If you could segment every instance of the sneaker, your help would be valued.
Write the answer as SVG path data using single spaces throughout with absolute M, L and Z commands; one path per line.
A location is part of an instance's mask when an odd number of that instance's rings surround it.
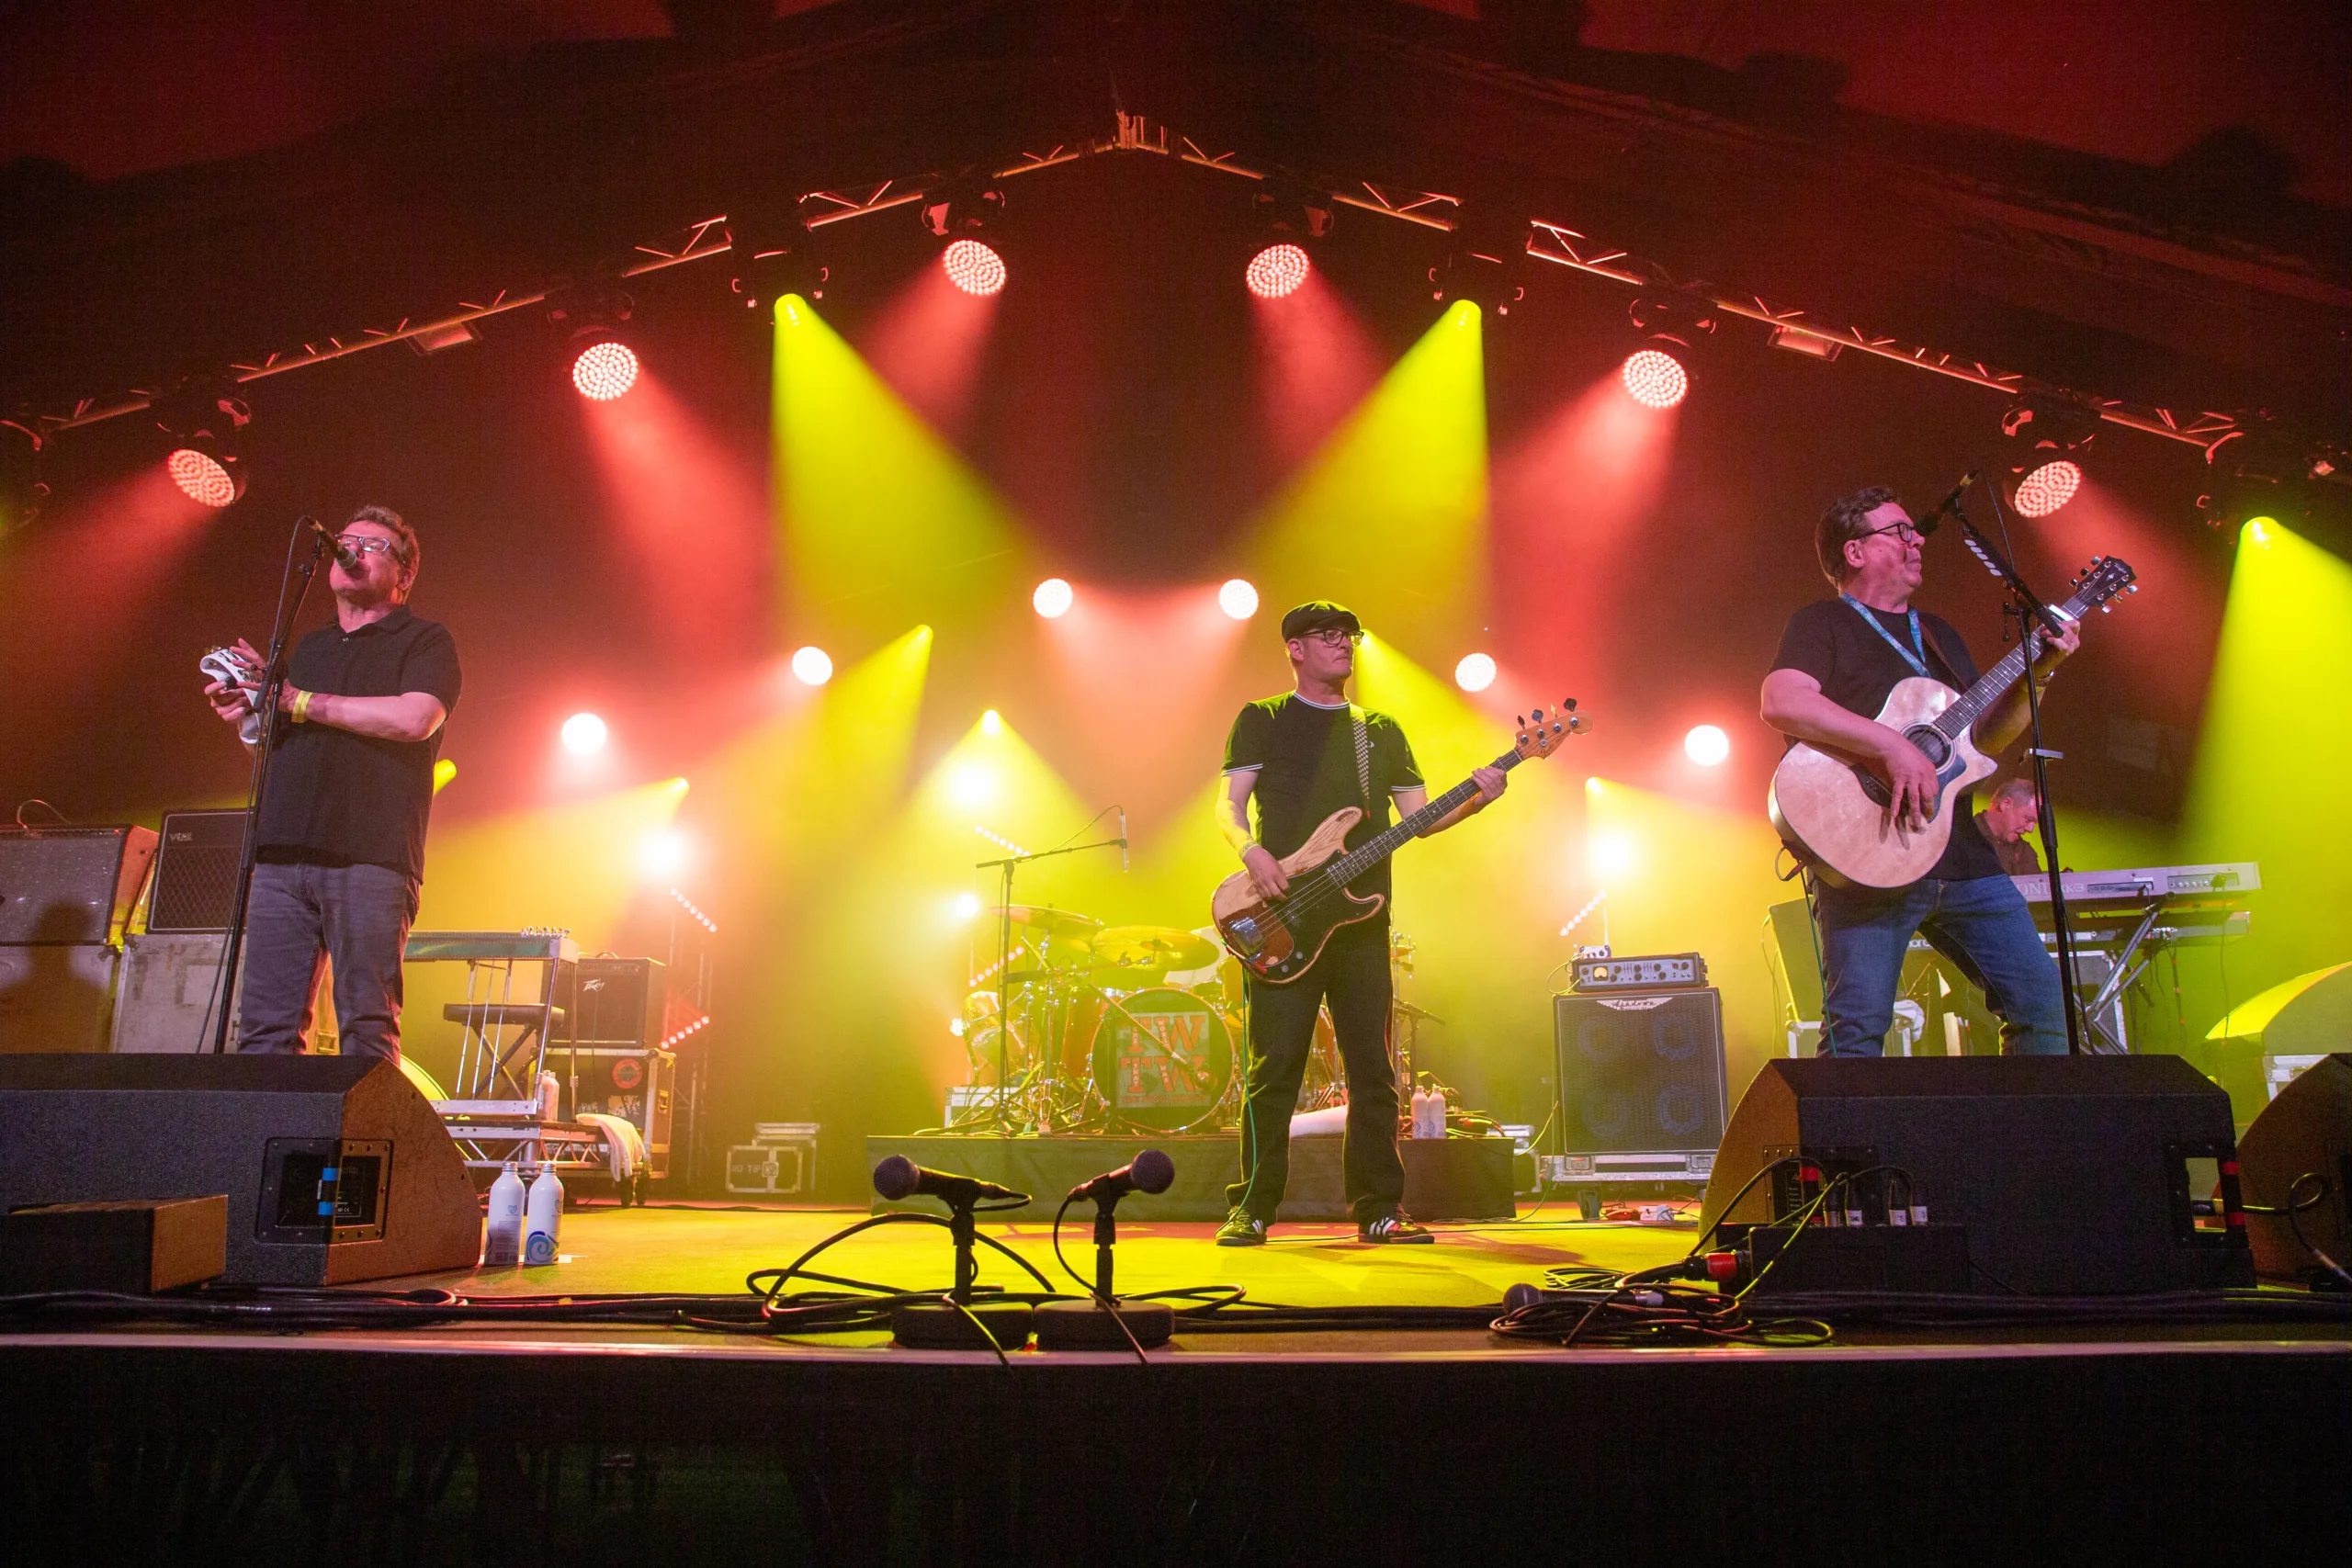
M 1434 1233 L 1416 1224 L 1399 1211 L 1358 1226 L 1359 1242 L 1369 1244 L 1428 1244 L 1435 1242 Z
M 1268 1223 L 1250 1214 L 1247 1210 L 1238 1207 L 1232 1210 L 1216 1235 L 1216 1244 L 1221 1247 L 1253 1247 L 1265 1245 L 1267 1239 Z

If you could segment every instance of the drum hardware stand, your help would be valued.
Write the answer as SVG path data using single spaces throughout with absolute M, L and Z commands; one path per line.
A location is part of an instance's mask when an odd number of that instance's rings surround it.
M 240 863 L 233 886 L 232 908 L 222 951 L 217 1021 L 208 1049 L 214 1054 L 227 1053 L 237 974 L 248 920 L 251 881 L 257 859 L 260 815 L 279 732 L 277 703 L 286 678 L 287 645 L 318 566 L 333 545 L 333 537 L 305 513 L 295 525 L 297 542 L 307 526 L 312 534 L 309 557 L 299 560 L 291 544 L 260 691 L 254 700 L 261 725 L 255 750 Z M 290 597 L 287 589 L 300 580 Z
M 1129 841 L 1124 833 L 1113 838 L 1042 852 L 1024 852 L 975 863 L 975 870 L 997 869 L 1001 873 L 999 902 L 1000 946 L 997 974 L 999 996 L 998 1076 L 999 1091 L 994 1103 L 996 1128 L 999 1135 L 1011 1136 L 1005 1103 L 1005 1089 L 1009 1067 L 1007 1040 L 1010 1020 L 1010 975 L 1014 878 L 1019 867 L 1034 862 L 1117 846 L 1125 855 Z
M 2064 759 L 2062 753 L 2047 749 L 2042 731 L 2038 689 L 2033 675 L 2033 636 L 2039 626 L 2059 631 L 2063 622 L 2034 592 L 2008 558 L 1973 525 L 1957 497 L 1980 476 L 1972 472 L 1950 500 L 1949 510 L 1960 525 L 1967 547 L 2010 592 L 2004 615 L 2016 618 L 2026 657 L 2022 679 L 2026 689 L 2029 718 L 2027 756 L 2030 758 L 2038 813 L 2038 826 L 2048 867 L 2056 962 L 2060 972 L 2069 1055 L 2084 1055 L 2086 1048 L 2076 982 L 2075 946 L 2064 888 L 2055 818 L 2047 786 L 2047 761 Z M 1996 487 L 1987 481 L 1984 487 L 1998 521 L 2003 512 Z M 1936 513 L 1930 513 L 1922 532 L 1932 532 Z

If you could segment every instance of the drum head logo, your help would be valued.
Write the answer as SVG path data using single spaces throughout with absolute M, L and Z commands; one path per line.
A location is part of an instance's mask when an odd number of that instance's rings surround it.
M 1206 1067 L 1209 1012 L 1200 1010 L 1173 1012 L 1128 1012 L 1133 1027 L 1123 1031 L 1116 1066 L 1120 1104 L 1131 1106 L 1204 1105 L 1212 1098 Z

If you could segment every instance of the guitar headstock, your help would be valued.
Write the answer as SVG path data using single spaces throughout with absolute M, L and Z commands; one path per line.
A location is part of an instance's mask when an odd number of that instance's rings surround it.
M 2136 592 L 2135 572 L 2128 563 L 2118 558 L 2101 557 L 2092 561 L 2073 581 L 2072 602 L 2082 610 L 2110 608 L 2109 601 L 2121 594 Z
M 1588 732 L 1591 726 L 1589 718 L 1576 713 L 1577 699 L 1567 698 L 1549 712 L 1540 707 L 1518 719 L 1519 727 L 1512 750 L 1521 761 L 1549 757 L 1570 736 Z

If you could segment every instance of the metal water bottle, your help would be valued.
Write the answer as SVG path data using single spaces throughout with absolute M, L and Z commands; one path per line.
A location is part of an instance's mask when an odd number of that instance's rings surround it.
M 558 1260 L 559 1228 L 564 1189 L 551 1163 L 542 1165 L 536 1179 L 529 1185 L 525 1214 L 524 1262 L 527 1266 L 552 1265 Z
M 486 1268 L 514 1266 L 519 1261 L 525 1223 L 526 1190 L 514 1161 L 509 1161 L 490 1190 L 483 1264 Z

